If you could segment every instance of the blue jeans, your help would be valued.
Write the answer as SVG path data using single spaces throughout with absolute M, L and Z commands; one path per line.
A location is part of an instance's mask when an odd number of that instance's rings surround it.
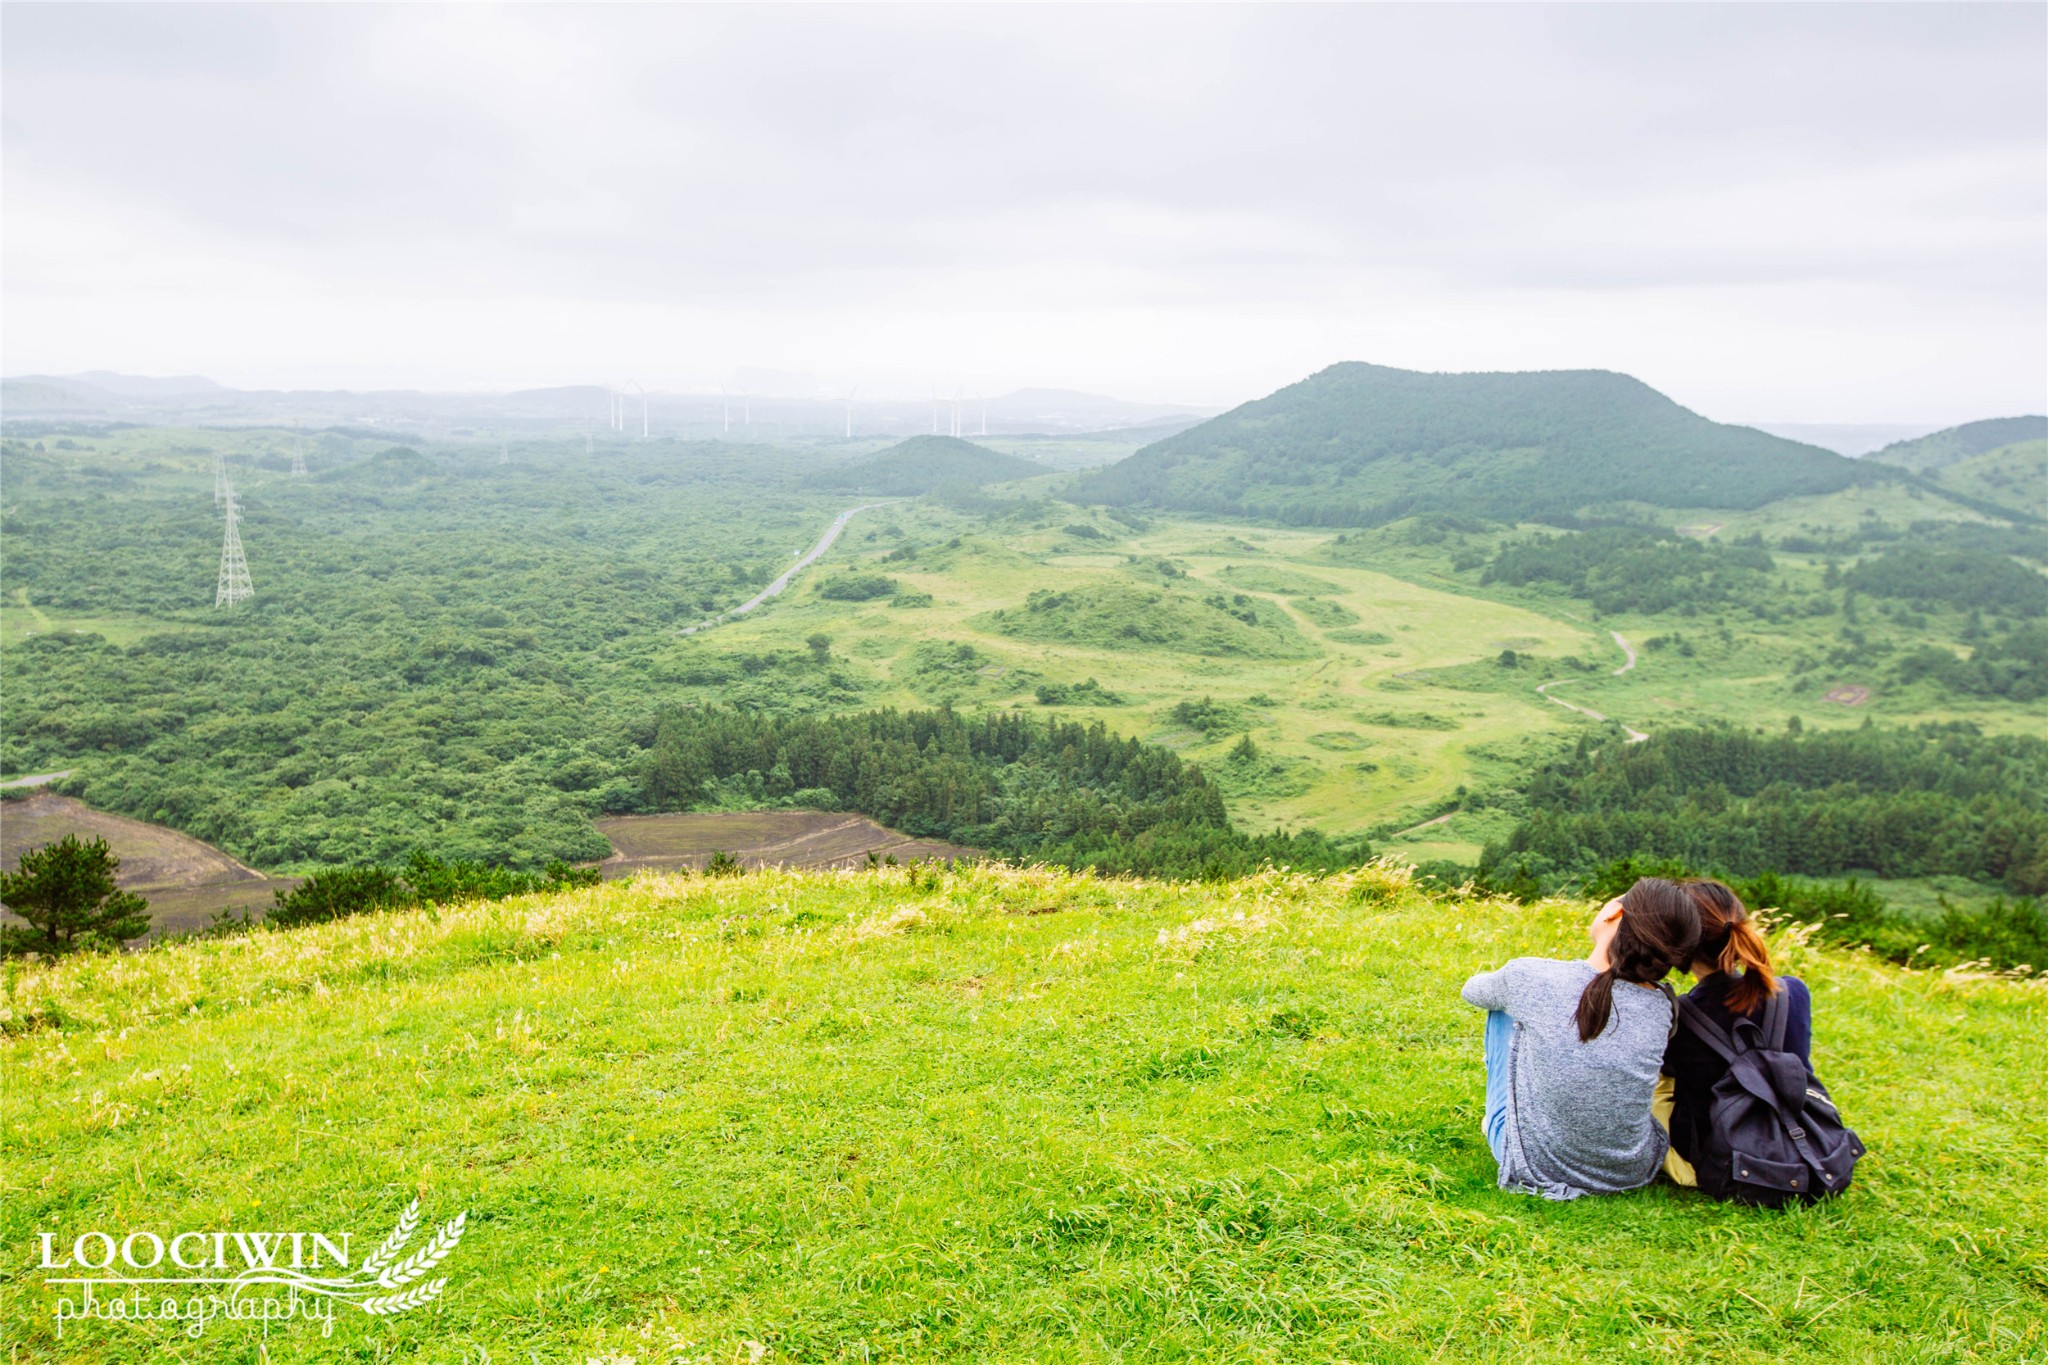
M 1513 1021 L 1504 1011 L 1494 1010 L 1488 1012 L 1484 1035 L 1484 1053 L 1486 1080 L 1483 1131 L 1490 1149 L 1498 1162 L 1504 1149 L 1505 1127 L 1509 1098 L 1509 1063 L 1514 1025 Z

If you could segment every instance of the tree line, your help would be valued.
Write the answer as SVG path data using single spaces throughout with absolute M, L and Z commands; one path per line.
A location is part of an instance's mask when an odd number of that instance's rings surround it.
M 1967 722 L 1893 730 L 1870 726 L 1846 732 L 1763 735 L 1727 727 L 1670 730 L 1636 746 L 1581 746 L 1534 774 L 1527 793 L 1528 814 L 1505 839 L 1487 847 L 1480 865 L 1485 876 L 1557 882 L 1625 857 L 1671 858 L 1750 877 L 1770 872 L 1826 877 L 1861 871 L 1891 878 L 1952 874 L 1998 884 L 2024 896 L 2048 890 L 2048 740 L 2029 735 L 1984 735 Z
M 706 707 L 665 711 L 653 723 L 642 771 L 642 804 L 650 810 L 684 810 L 718 802 L 720 792 L 738 787 L 746 800 L 854 811 L 914 836 L 942 839 L 1020 859 L 1146 875 L 1224 877 L 1254 870 L 1267 860 L 1306 870 L 1335 870 L 1369 856 L 1364 843 L 1332 841 L 1316 832 L 1248 834 L 1231 825 L 1221 792 L 1205 773 L 1165 748 L 1114 735 L 1106 727 L 1007 711 L 967 717 L 949 710 L 885 710 L 838 715 L 777 715 Z

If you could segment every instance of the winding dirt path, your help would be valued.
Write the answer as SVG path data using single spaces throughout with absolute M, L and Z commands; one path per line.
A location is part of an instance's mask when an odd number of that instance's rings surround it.
M 1575 679 L 1562 679 L 1539 685 L 1534 689 L 1547 700 L 1598 722 L 1609 722 L 1613 718 L 1595 710 L 1551 695 L 1549 689 Z M 1648 739 L 1649 735 L 1620 722 L 1614 722 L 1622 727 L 1627 743 L 1639 743 Z
M 747 613 L 786 590 L 802 571 L 829 550 L 851 519 L 860 512 L 885 505 L 892 499 L 854 506 L 838 515 L 817 542 L 787 570 L 759 593 L 740 605 L 699 625 L 683 628 L 681 634 L 690 635 L 730 619 Z
M 1625 662 L 1613 671 L 1614 676 L 1619 676 L 1631 671 L 1637 664 L 1637 654 L 1619 631 L 1610 631 L 1611 637 L 1625 655 Z
M 1610 722 L 1612 718 L 1593 709 L 1551 695 L 1550 689 L 1576 679 L 1561 679 L 1536 686 L 1535 691 L 1548 701 L 1602 723 Z M 1626 656 L 1623 664 L 1612 671 L 1614 676 L 1625 674 L 1636 666 L 1638 656 L 1619 631 L 1610 631 L 1610 635 Z M 1631 744 L 1644 742 L 1649 738 L 1648 734 L 1621 722 L 1613 721 L 1623 730 L 1626 742 Z

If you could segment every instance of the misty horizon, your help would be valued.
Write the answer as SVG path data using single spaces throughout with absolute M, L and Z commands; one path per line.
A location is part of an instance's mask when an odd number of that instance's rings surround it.
M 1432 372 L 1603 369 L 1629 374 L 1717 421 L 1934 426 L 2047 408 L 2048 27 L 2038 6 L 1063 10 L 86 7 L 11 5 L 5 9 L 5 374 L 201 374 L 233 388 L 487 393 L 584 383 L 712 393 L 743 368 L 815 376 L 821 394 L 1065 389 L 1216 412 L 1348 359 Z

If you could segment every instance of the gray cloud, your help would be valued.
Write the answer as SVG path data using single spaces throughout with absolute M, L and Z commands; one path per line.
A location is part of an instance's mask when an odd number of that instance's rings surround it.
M 882 383 L 938 374 L 1090 386 L 1196 401 L 1233 401 L 1341 357 L 1433 368 L 1605 366 L 1631 370 L 1718 416 L 1936 421 L 2041 405 L 2048 351 L 2048 32 L 2040 6 L 674 7 L 258 7 L 9 5 L 4 12 L 6 368 L 204 369 L 244 382 L 371 374 L 429 382 L 516 383 L 636 370 L 681 385 L 749 362 Z

